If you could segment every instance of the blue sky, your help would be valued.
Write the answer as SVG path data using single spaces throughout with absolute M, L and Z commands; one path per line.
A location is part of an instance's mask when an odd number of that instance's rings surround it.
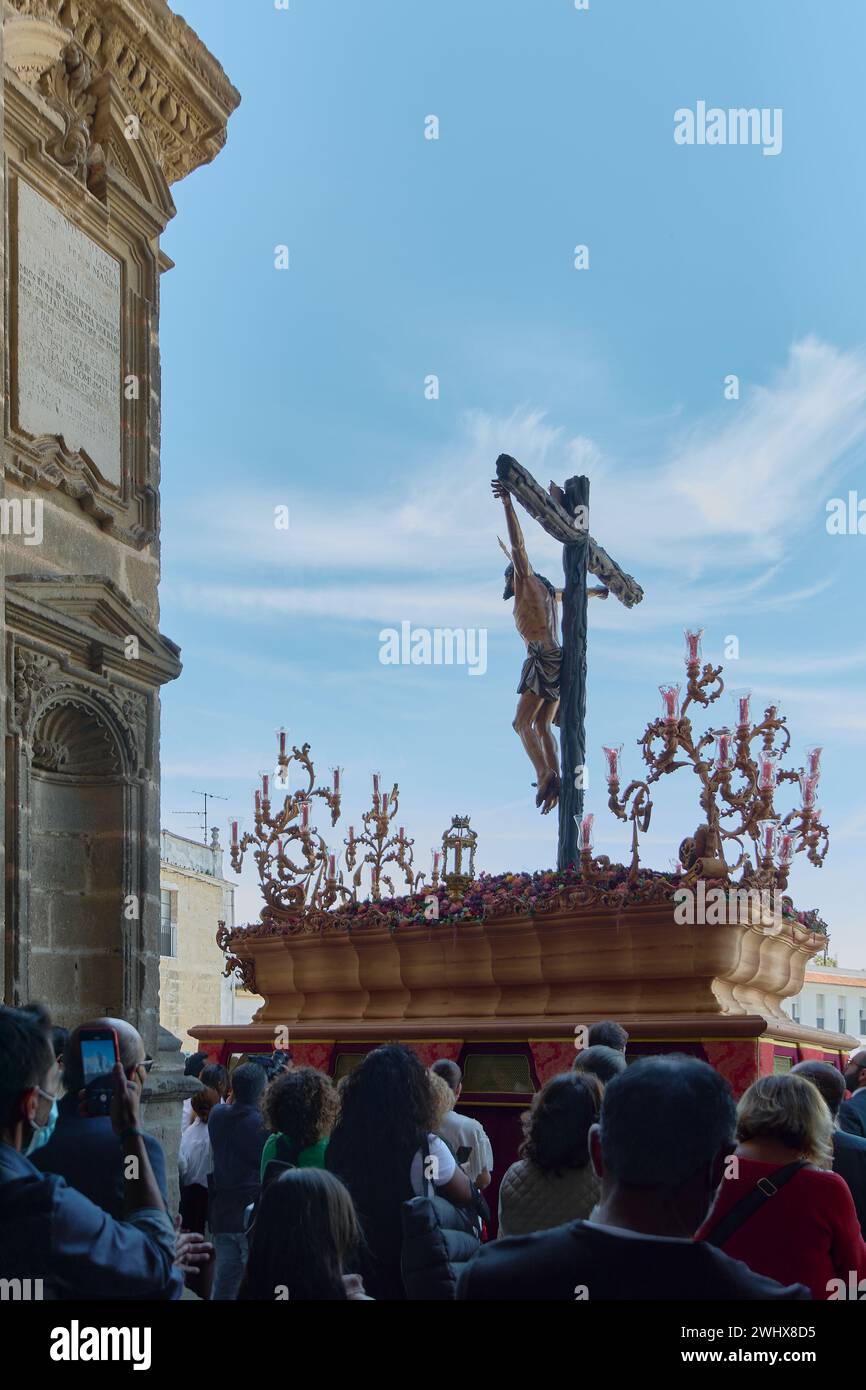
M 183 647 L 184 676 L 163 692 L 163 825 L 193 834 L 194 788 L 218 792 L 217 819 L 249 811 L 258 772 L 273 765 L 277 725 L 310 744 L 320 770 L 343 766 L 345 822 L 361 820 L 374 768 L 401 785 L 401 817 L 425 861 L 454 812 L 471 813 L 484 869 L 549 867 L 555 860 L 555 826 L 533 809 L 530 767 L 511 728 L 523 649 L 501 594 L 501 509 L 487 487 L 499 451 L 512 453 L 545 483 L 585 470 L 591 477 L 591 531 L 646 591 L 639 609 L 593 603 L 590 616 L 587 808 L 597 812 L 597 851 L 625 858 L 628 833 L 605 809 L 600 745 L 623 741 L 625 774 L 640 771 L 635 740 L 659 710 L 658 683 L 682 677 L 683 626 L 703 625 L 705 656 L 721 661 L 725 637 L 738 637 L 740 658 L 725 664 L 728 685 L 782 698 L 797 754 L 816 741 L 826 746 L 820 799 L 833 836 L 825 868 L 797 867 L 791 885 L 799 906 L 820 906 L 843 964 L 866 965 L 858 882 L 866 824 L 861 787 L 866 729 L 862 580 L 866 537 L 827 535 L 827 500 L 866 487 L 866 256 L 861 89 L 866 10 L 855 0 L 819 9 L 787 0 L 592 4 L 582 13 L 568 0 L 293 0 L 287 13 L 268 0 L 184 0 L 183 12 L 243 94 L 222 155 L 172 190 L 179 210 L 163 241 L 177 267 L 163 277 L 162 630 Z M 381 665 L 379 631 L 403 623 L 488 630 L 488 670 Z M 707 105 L 782 109 L 783 148 L 770 158 L 757 146 L 679 146 L 673 139 L 675 110 Z M 693 778 L 685 771 L 658 787 L 644 861 L 663 869 L 700 819 Z M 530 558 L 553 579 L 561 573 L 556 546 L 526 519 Z M 255 884 L 244 875 L 239 915 L 257 916 Z M 715 726 L 731 717 L 727 694 L 706 719 Z M 289 246 L 290 270 L 274 269 L 274 247 Z M 589 269 L 574 270 L 575 245 L 589 246 Z M 727 375 L 740 377 L 739 400 L 724 399 Z M 427 375 L 440 377 L 439 400 L 424 398 Z M 439 117 L 439 140 L 424 139 L 426 116 Z M 289 530 L 274 528 L 276 506 L 289 507 Z

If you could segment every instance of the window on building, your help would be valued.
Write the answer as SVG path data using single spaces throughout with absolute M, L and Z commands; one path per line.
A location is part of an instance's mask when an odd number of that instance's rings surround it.
M 797 998 L 791 1000 L 791 1014 L 794 1022 L 799 1023 L 800 1021 L 800 1000 Z
M 859 1020 L 859 1033 L 861 1037 L 866 1036 L 866 1001 L 862 1001 L 860 1005 Z
M 846 1006 L 846 996 L 838 996 L 838 1031 L 843 1033 L 846 1032 L 847 1013 Z
M 822 994 L 816 994 L 816 1027 L 822 1030 L 825 1026 L 825 996 Z
M 160 947 L 160 956 L 177 957 L 177 891 L 164 889 L 161 892 Z

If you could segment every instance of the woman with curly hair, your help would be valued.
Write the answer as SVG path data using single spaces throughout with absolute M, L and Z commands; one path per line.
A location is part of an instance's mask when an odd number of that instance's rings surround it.
M 534 1096 L 530 1110 L 522 1116 L 525 1137 L 519 1151 L 520 1157 L 503 1176 L 499 1196 L 499 1237 L 530 1234 L 589 1216 L 599 1197 L 600 1185 L 590 1161 L 588 1138 L 590 1128 L 598 1118 L 602 1093 L 601 1083 L 590 1073 L 573 1072 L 554 1077 Z
M 237 1296 L 239 1300 L 284 1301 L 368 1300 L 358 1274 L 347 1273 L 359 1244 L 359 1229 L 351 1195 L 337 1178 L 322 1169 L 289 1169 L 265 1188 L 252 1230 L 249 1256 Z
M 296 1167 L 324 1168 L 326 1150 L 339 1108 L 339 1096 L 333 1083 L 327 1075 L 311 1067 L 298 1067 L 276 1077 L 269 1086 L 262 1099 L 262 1112 L 265 1125 L 271 1132 L 262 1151 L 260 1174 L 263 1182 L 267 1165 L 275 1160 L 291 1164 Z
M 472 1204 L 471 1184 L 446 1145 L 432 1132 L 436 1107 L 428 1072 L 414 1052 L 396 1043 L 372 1050 L 340 1086 L 340 1114 L 327 1150 L 326 1167 L 344 1181 L 353 1198 L 365 1239 L 360 1266 L 367 1291 L 376 1299 L 406 1299 L 400 1265 L 402 1242 L 402 1203 L 434 1191 L 460 1206 Z

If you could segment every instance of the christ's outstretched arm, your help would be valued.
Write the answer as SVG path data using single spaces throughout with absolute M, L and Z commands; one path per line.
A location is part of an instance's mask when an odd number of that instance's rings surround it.
M 511 499 L 509 491 L 497 478 L 490 483 L 494 495 L 502 500 L 505 512 L 508 534 L 511 547 L 511 554 L 515 569 L 515 576 L 525 578 L 533 573 L 527 554 L 521 529 Z

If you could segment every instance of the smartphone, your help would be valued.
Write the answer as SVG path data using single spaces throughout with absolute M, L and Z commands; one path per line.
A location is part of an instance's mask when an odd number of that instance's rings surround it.
M 116 1031 L 108 1027 L 83 1029 L 79 1034 L 85 1094 L 85 1111 L 90 1116 L 105 1116 L 109 1114 L 114 1085 L 112 1071 L 119 1059 L 119 1049 Z

